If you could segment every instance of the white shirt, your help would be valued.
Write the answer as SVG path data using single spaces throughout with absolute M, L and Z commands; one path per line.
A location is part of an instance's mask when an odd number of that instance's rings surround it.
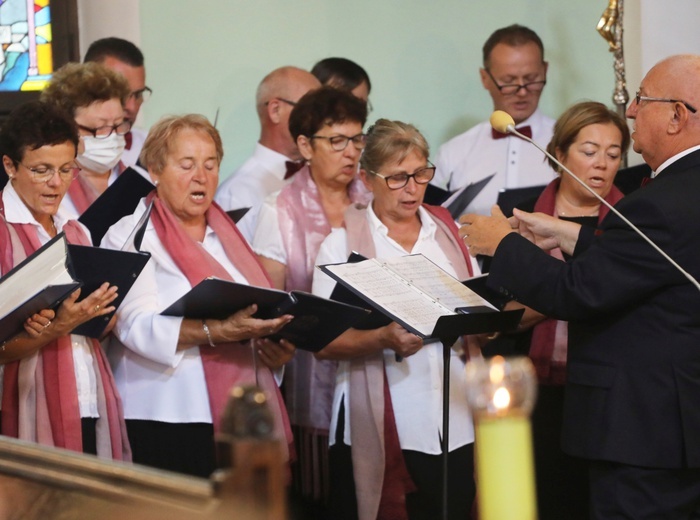
M 277 199 L 279 195 L 279 191 L 266 197 L 259 210 L 255 232 L 251 242 L 252 249 L 257 254 L 276 261 L 284 265 L 288 263 L 286 250 L 283 243 L 278 220 Z
M 215 195 L 215 201 L 226 211 L 247 207 L 251 208 L 237 225 L 244 237 L 250 242 L 254 235 L 260 206 L 269 194 L 279 191 L 287 182 L 284 178 L 286 171 L 286 162 L 289 158 L 257 142 L 253 155 L 226 180 L 220 184 Z
M 153 225 L 149 221 L 140 250 L 150 252 L 152 256 L 120 306 L 108 353 L 117 386 L 122 397 L 125 418 L 176 423 L 212 423 L 205 376 L 198 346 L 176 351 L 182 318 L 158 314 L 191 289 L 190 283 L 174 262 L 158 238 Z M 144 198 L 133 214 L 122 219 L 109 229 L 102 242 L 102 247 L 120 250 L 146 208 Z M 247 283 L 246 279 L 229 261 L 220 241 L 211 228 L 207 227 L 203 245 L 204 249 L 217 259 L 237 283 Z
M 442 378 L 443 374 L 442 343 L 429 343 L 415 354 L 397 363 L 393 349 L 384 349 L 384 359 L 400 444 L 403 450 L 413 450 L 433 455 L 442 453 L 440 443 L 442 428 Z M 422 224 L 418 239 L 412 250 L 408 253 L 396 242 L 388 236 L 388 229 L 375 215 L 370 206 L 367 215 L 376 250 L 376 258 L 389 258 L 411 254 L 422 253 L 451 275 L 456 276 L 455 270 L 438 244 L 435 237 L 437 226 L 424 209 L 419 207 L 419 214 Z M 458 353 L 453 349 L 450 366 L 451 377 L 450 394 L 450 451 L 475 441 L 473 425 L 467 401 L 465 366 Z M 350 395 L 349 380 L 349 361 L 339 361 L 330 431 L 330 442 L 334 443 L 340 405 L 345 398 L 345 420 L 344 443 L 351 446 L 351 426 L 347 401 Z M 316 264 L 338 263 L 347 260 L 347 233 L 345 228 L 337 228 L 322 242 Z M 314 273 L 312 293 L 328 298 L 336 284 L 332 279 L 318 269 Z
M 137 163 L 147 135 L 147 131 L 138 128 L 132 127 L 130 131 L 132 136 L 132 143 L 130 149 L 125 149 L 121 157 L 121 162 L 128 167 L 132 167 Z M 118 166 L 114 168 L 118 168 Z
M 71 335 L 73 351 L 72 353 L 80 413 L 81 417 L 99 417 L 97 405 L 97 386 L 90 340 L 84 336 Z M 43 244 L 47 243 L 51 238 L 42 226 L 34 218 L 15 190 L 11 182 L 7 183 L 2 193 L 3 202 L 5 209 L 5 217 L 8 223 L 29 224 L 36 228 L 39 241 Z M 57 214 L 54 218 L 54 224 L 59 234 L 66 223 L 66 220 Z M 0 403 L 2 392 L 2 378 L 4 374 L 4 365 L 0 365 Z M 91 237 L 89 231 L 81 225 L 87 236 Z
M 544 154 L 531 144 L 515 136 L 510 136 L 500 139 L 493 139 L 490 122 L 482 122 L 466 132 L 455 137 L 440 147 L 435 163 L 437 169 L 432 184 L 452 191 L 485 178 L 496 173 L 464 211 L 490 215 L 491 207 L 497 201 L 499 190 L 549 184 L 557 175 L 545 159 Z M 531 126 L 533 134 L 532 139 L 541 146 L 545 148 L 551 139 L 553 132 L 554 120 L 536 111 L 530 117 L 517 126 Z

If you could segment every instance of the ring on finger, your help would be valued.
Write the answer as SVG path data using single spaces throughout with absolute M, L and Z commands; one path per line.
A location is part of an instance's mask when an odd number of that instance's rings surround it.
M 98 313 L 100 311 L 101 307 L 99 304 L 97 305 L 95 305 L 94 309 L 94 313 Z
M 51 325 L 52 321 L 50 320 L 42 327 L 45 329 L 49 327 Z

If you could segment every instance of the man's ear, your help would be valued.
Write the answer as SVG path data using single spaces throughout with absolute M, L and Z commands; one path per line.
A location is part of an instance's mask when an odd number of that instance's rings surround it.
M 479 71 L 481 82 L 483 87 L 488 90 L 489 83 L 490 79 L 485 69 L 480 67 Z
M 678 134 L 686 125 L 691 115 L 690 110 L 681 102 L 675 102 L 673 113 L 668 125 L 668 134 L 673 135 Z
M 266 105 L 268 118 L 275 124 L 280 124 L 281 120 L 280 110 L 281 104 L 277 99 L 273 98 Z

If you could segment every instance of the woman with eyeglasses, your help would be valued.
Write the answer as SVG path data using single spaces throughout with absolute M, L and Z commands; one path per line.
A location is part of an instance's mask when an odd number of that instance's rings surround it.
M 368 195 L 358 178 L 358 162 L 365 144 L 363 129 L 367 113 L 366 104 L 350 93 L 326 86 L 309 92 L 300 99 L 291 113 L 289 123 L 290 131 L 306 164 L 282 190 L 268 197 L 261 208 L 252 246 L 278 289 L 310 291 L 316 256 L 321 242 L 332 230 L 344 226 L 344 210 L 353 203 L 366 200 Z M 335 363 L 319 362 L 308 352 L 298 351 L 285 372 L 285 395 L 291 422 L 294 428 L 299 460 L 295 468 L 295 487 L 308 499 L 321 500 L 327 493 L 326 465 L 327 435 L 330 422 L 330 406 L 335 378 Z
M 80 302 L 76 301 L 80 294 L 79 288 L 55 310 L 45 310 L 27 319 L 24 331 L 0 346 L 1 431 L 3 435 L 114 459 L 130 459 L 130 450 L 125 431 L 121 404 L 107 360 L 98 341 L 87 337 L 69 334 L 75 327 L 95 317 L 114 312 L 112 303 L 117 296 L 117 288 L 106 283 Z M 32 102 L 15 109 L 4 122 L 0 136 L 0 152 L 9 180 L 0 197 L 0 274 L 5 274 L 62 231 L 70 243 L 91 245 L 89 233 L 79 222 L 64 219 L 58 213 L 59 206 L 73 179 L 78 136 L 74 121 L 57 107 L 40 102 Z
M 125 119 L 123 107 L 130 93 L 127 81 L 119 74 L 98 63 L 90 62 L 81 64 L 71 63 L 65 65 L 55 72 L 50 82 L 41 94 L 41 100 L 56 105 L 66 111 L 76 122 L 80 138 L 76 162 L 80 171 L 65 197 L 61 210 L 67 218 L 77 218 L 98 198 L 117 177 L 120 172 L 119 162 L 126 145 L 124 136 L 131 129 L 131 123 Z
M 317 354 L 319 358 L 339 361 L 333 405 L 330 457 L 332 518 L 341 519 L 397 518 L 434 519 L 441 510 L 442 366 L 442 343 L 427 343 L 394 322 L 386 326 L 371 330 L 350 329 Z M 368 206 L 352 205 L 345 211 L 345 228 L 335 230 L 322 242 L 316 264 L 343 263 L 353 250 L 369 258 L 387 258 L 421 253 L 454 277 L 462 280 L 474 275 L 475 268 L 447 210 L 422 204 L 426 188 L 436 170 L 429 160 L 429 146 L 416 127 L 405 123 L 380 119 L 370 128 L 361 162 L 361 178 L 374 197 Z M 453 349 L 451 361 L 449 460 L 451 478 L 449 482 L 449 519 L 469 518 L 475 491 L 472 475 L 474 431 L 466 397 L 465 362 L 461 353 Z M 329 297 L 336 283 L 318 269 L 314 274 L 313 293 Z M 476 338 L 467 336 L 462 339 L 463 350 L 477 348 Z

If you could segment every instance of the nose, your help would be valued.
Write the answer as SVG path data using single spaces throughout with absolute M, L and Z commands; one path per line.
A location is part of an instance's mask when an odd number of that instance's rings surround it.
M 415 180 L 415 176 L 410 176 L 407 183 L 404 187 L 404 189 L 407 193 L 412 194 L 416 193 L 416 192 L 419 188 L 418 184 Z
M 46 184 L 52 187 L 56 187 L 60 185 L 62 181 L 58 170 L 53 170 L 51 177 L 46 180 Z
M 625 113 L 625 117 L 629 119 L 635 119 L 638 109 L 638 105 L 636 101 L 636 99 L 632 99 L 632 100 Z
M 140 107 L 140 103 L 136 100 L 135 96 L 129 96 L 126 101 L 124 105 L 124 110 L 126 118 L 133 123 L 135 119 Z
M 203 185 L 206 181 L 206 174 L 207 176 L 205 169 L 203 165 L 199 165 L 195 168 L 194 173 L 192 179 L 197 182 Z

